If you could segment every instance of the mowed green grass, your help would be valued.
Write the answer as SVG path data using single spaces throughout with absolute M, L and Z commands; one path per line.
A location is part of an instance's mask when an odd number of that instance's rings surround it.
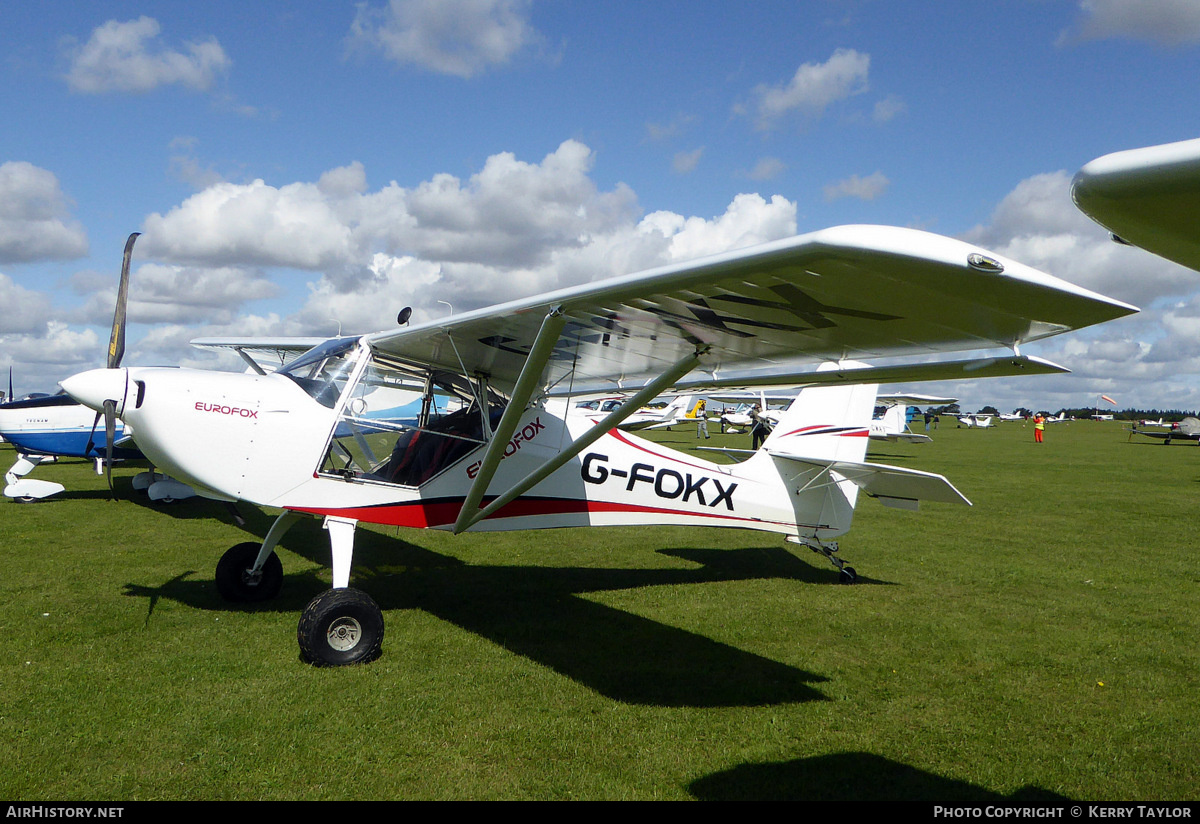
M 769 535 L 733 530 L 610 528 L 461 536 L 392 529 L 360 529 L 352 582 L 379 601 L 388 623 L 383 658 L 368 666 L 323 671 L 300 663 L 295 637 L 299 611 L 328 584 L 328 544 L 317 520 L 301 522 L 283 542 L 284 594 L 268 605 L 235 608 L 220 601 L 211 580 L 226 547 L 264 535 L 272 515 L 250 510 L 243 530 L 220 505 L 202 500 L 157 507 L 132 498 L 130 466 L 115 470 L 118 502 L 83 461 L 41 467 L 36 476 L 67 483 L 68 493 L 36 504 L 0 504 L 0 796 L 24 800 L 249 799 L 659 799 L 1194 800 L 1200 797 L 1200 585 L 1200 447 L 1129 442 L 1120 423 L 1052 424 L 1042 445 L 1018 422 L 983 431 L 943 426 L 926 446 L 871 444 L 871 460 L 945 473 L 975 506 L 925 505 L 920 513 L 891 510 L 865 498 L 841 551 L 862 581 L 843 587 L 827 560 Z M 695 446 L 695 431 L 685 426 L 656 436 L 683 449 Z

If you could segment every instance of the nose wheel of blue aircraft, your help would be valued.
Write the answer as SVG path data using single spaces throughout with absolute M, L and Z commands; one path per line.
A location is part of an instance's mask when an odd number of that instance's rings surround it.
M 272 551 L 258 570 L 254 569 L 261 547 L 257 542 L 245 542 L 233 546 L 221 557 L 216 569 L 215 582 L 219 593 L 225 600 L 238 603 L 267 601 L 277 596 L 282 586 L 282 565 L 277 555 Z
M 339 666 L 369 662 L 380 656 L 384 631 L 383 615 L 377 604 L 364 591 L 348 588 L 326 590 L 311 601 L 301 615 L 297 636 L 303 659 L 314 666 Z

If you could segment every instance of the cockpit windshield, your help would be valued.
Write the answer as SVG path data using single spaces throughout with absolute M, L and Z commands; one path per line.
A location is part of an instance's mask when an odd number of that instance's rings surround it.
M 334 407 L 350 375 L 358 357 L 358 337 L 330 339 L 313 348 L 282 369 L 277 371 L 295 382 L 317 401 L 328 408 Z

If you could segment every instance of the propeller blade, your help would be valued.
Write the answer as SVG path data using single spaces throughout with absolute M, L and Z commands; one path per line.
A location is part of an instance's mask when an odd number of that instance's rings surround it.
M 105 432 L 106 440 L 105 451 L 106 475 L 111 497 L 113 492 L 112 475 L 112 464 L 115 436 L 116 402 L 112 400 L 106 400 L 103 405 L 105 424 Z
M 14 400 L 13 391 L 13 370 L 11 364 L 9 369 L 8 394 L 8 399 L 10 402 Z
M 90 455 L 91 452 L 95 444 L 95 437 L 96 429 L 101 418 L 102 412 L 98 411 L 95 415 L 85 451 L 85 455 Z
M 107 364 L 108 368 L 117 368 L 120 364 L 125 348 L 125 334 L 129 272 L 132 253 L 135 242 L 140 233 L 135 232 L 128 237 L 125 247 L 112 330 L 109 346 Z

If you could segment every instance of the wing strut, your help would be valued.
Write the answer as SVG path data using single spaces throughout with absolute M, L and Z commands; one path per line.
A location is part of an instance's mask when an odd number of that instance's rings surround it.
M 518 497 L 554 472 L 644 405 L 672 386 L 676 381 L 699 365 L 701 356 L 708 351 L 708 347 L 703 347 L 679 360 L 665 372 L 584 433 L 580 438 L 480 510 L 469 513 L 465 503 L 454 528 L 456 535 L 489 516 Z M 483 474 L 482 470 L 470 492 L 474 492 Z
M 266 375 L 265 370 L 258 364 L 240 347 L 234 347 L 234 351 L 243 359 L 256 374 L 261 375 Z
M 478 511 L 479 504 L 502 458 L 509 441 L 535 390 L 544 368 L 552 353 L 567 319 L 560 307 L 554 306 L 546 316 L 511 394 L 509 402 L 492 436 L 477 475 L 465 498 L 456 520 L 454 530 L 456 534 L 461 532 L 477 519 L 470 519 L 471 513 Z M 483 414 L 487 415 L 485 403 Z

